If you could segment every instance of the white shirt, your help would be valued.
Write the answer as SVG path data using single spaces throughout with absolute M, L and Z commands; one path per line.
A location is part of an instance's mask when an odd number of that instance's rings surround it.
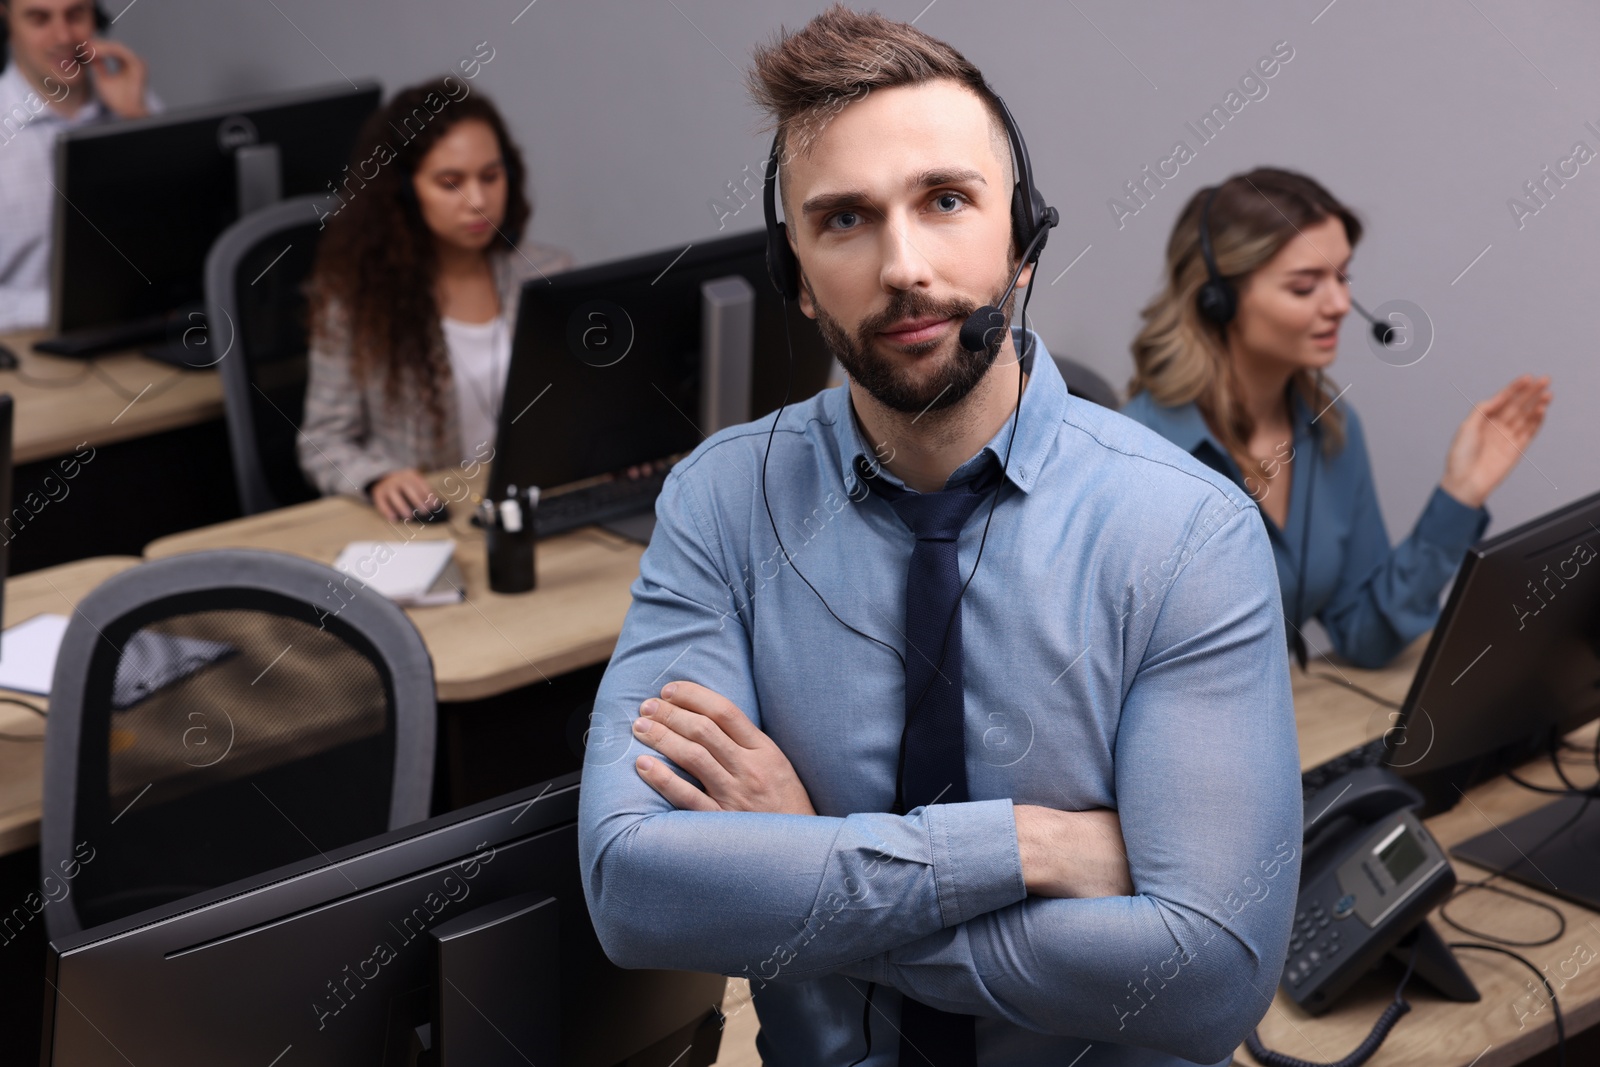
M 113 118 L 98 99 L 93 99 L 69 117 L 57 111 L 50 101 L 32 86 L 13 59 L 0 74 L 0 333 L 45 326 L 49 316 L 49 280 L 51 253 L 55 141 L 60 131 Z M 162 110 L 158 100 L 147 88 L 145 104 L 152 114 Z
M 499 414 L 510 358 L 510 334 L 503 314 L 483 323 L 468 323 L 441 316 L 441 326 L 446 344 L 456 391 L 459 437 L 465 460 L 482 456 L 495 440 Z

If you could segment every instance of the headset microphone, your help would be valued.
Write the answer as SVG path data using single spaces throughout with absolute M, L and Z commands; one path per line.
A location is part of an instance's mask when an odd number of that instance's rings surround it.
M 1004 328 L 1004 316 L 1000 308 L 1006 304 L 1016 289 L 1023 269 L 1037 258 L 1036 251 L 1041 248 L 1049 230 L 1058 224 L 1059 214 L 1055 208 L 1049 206 L 1042 215 L 1038 231 L 1025 249 L 1011 280 L 998 302 L 999 306 L 985 305 L 979 308 L 966 319 L 960 330 L 959 343 L 964 350 L 975 353 L 987 350 L 991 333 Z
M 1387 346 L 1400 342 L 1400 332 L 1399 328 L 1387 322 L 1377 319 L 1356 301 L 1352 295 L 1351 302 L 1358 312 L 1372 324 L 1372 330 L 1374 337 L 1382 344 Z

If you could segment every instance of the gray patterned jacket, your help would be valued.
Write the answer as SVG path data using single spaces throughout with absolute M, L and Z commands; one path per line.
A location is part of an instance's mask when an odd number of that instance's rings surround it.
M 454 385 L 447 382 L 441 398 L 446 424 L 442 442 L 435 444 L 425 420 L 414 415 L 421 403 L 402 392 L 396 404 L 387 402 L 382 381 L 375 376 L 361 388 L 355 383 L 347 339 L 327 332 L 313 338 L 310 349 L 307 393 L 297 449 L 299 462 L 308 480 L 324 495 L 364 496 L 365 486 L 390 471 L 411 467 L 426 471 L 455 466 L 463 457 L 458 434 Z M 525 242 L 517 251 L 492 255 L 494 272 L 509 331 L 514 336 L 518 293 L 523 280 L 568 269 L 573 264 L 568 252 Z

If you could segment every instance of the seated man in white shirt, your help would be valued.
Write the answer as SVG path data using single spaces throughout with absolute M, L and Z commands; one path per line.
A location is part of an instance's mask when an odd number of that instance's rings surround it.
M 0 44 L 9 44 L 9 61 L 0 77 L 0 332 L 44 326 L 48 310 L 54 144 L 61 129 L 114 118 L 137 118 L 161 109 L 146 86 L 146 64 L 126 46 L 95 36 L 108 23 L 92 0 L 0 0 Z

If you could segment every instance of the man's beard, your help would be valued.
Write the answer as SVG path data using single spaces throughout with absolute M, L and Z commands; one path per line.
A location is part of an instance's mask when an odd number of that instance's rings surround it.
M 896 291 L 884 311 L 867 317 L 852 335 L 840 321 L 832 317 L 817 300 L 807 281 L 807 290 L 816 309 L 818 327 L 828 347 L 851 379 L 887 408 L 904 413 L 917 414 L 949 408 L 963 400 L 983 378 L 993 364 L 1008 332 L 1016 295 L 1014 290 L 1001 308 L 1005 329 L 986 331 L 992 342 L 975 354 L 960 346 L 959 327 L 978 308 L 967 300 L 935 301 L 916 290 Z M 884 329 L 902 320 L 935 317 L 957 319 L 957 330 L 943 337 L 901 347 L 902 351 L 934 360 L 931 373 L 919 379 L 870 349 Z M 989 304 L 996 304 L 1003 288 L 997 290 Z M 930 355 L 942 347 L 947 350 L 941 355 Z M 1008 268 L 1007 280 L 1015 267 Z

